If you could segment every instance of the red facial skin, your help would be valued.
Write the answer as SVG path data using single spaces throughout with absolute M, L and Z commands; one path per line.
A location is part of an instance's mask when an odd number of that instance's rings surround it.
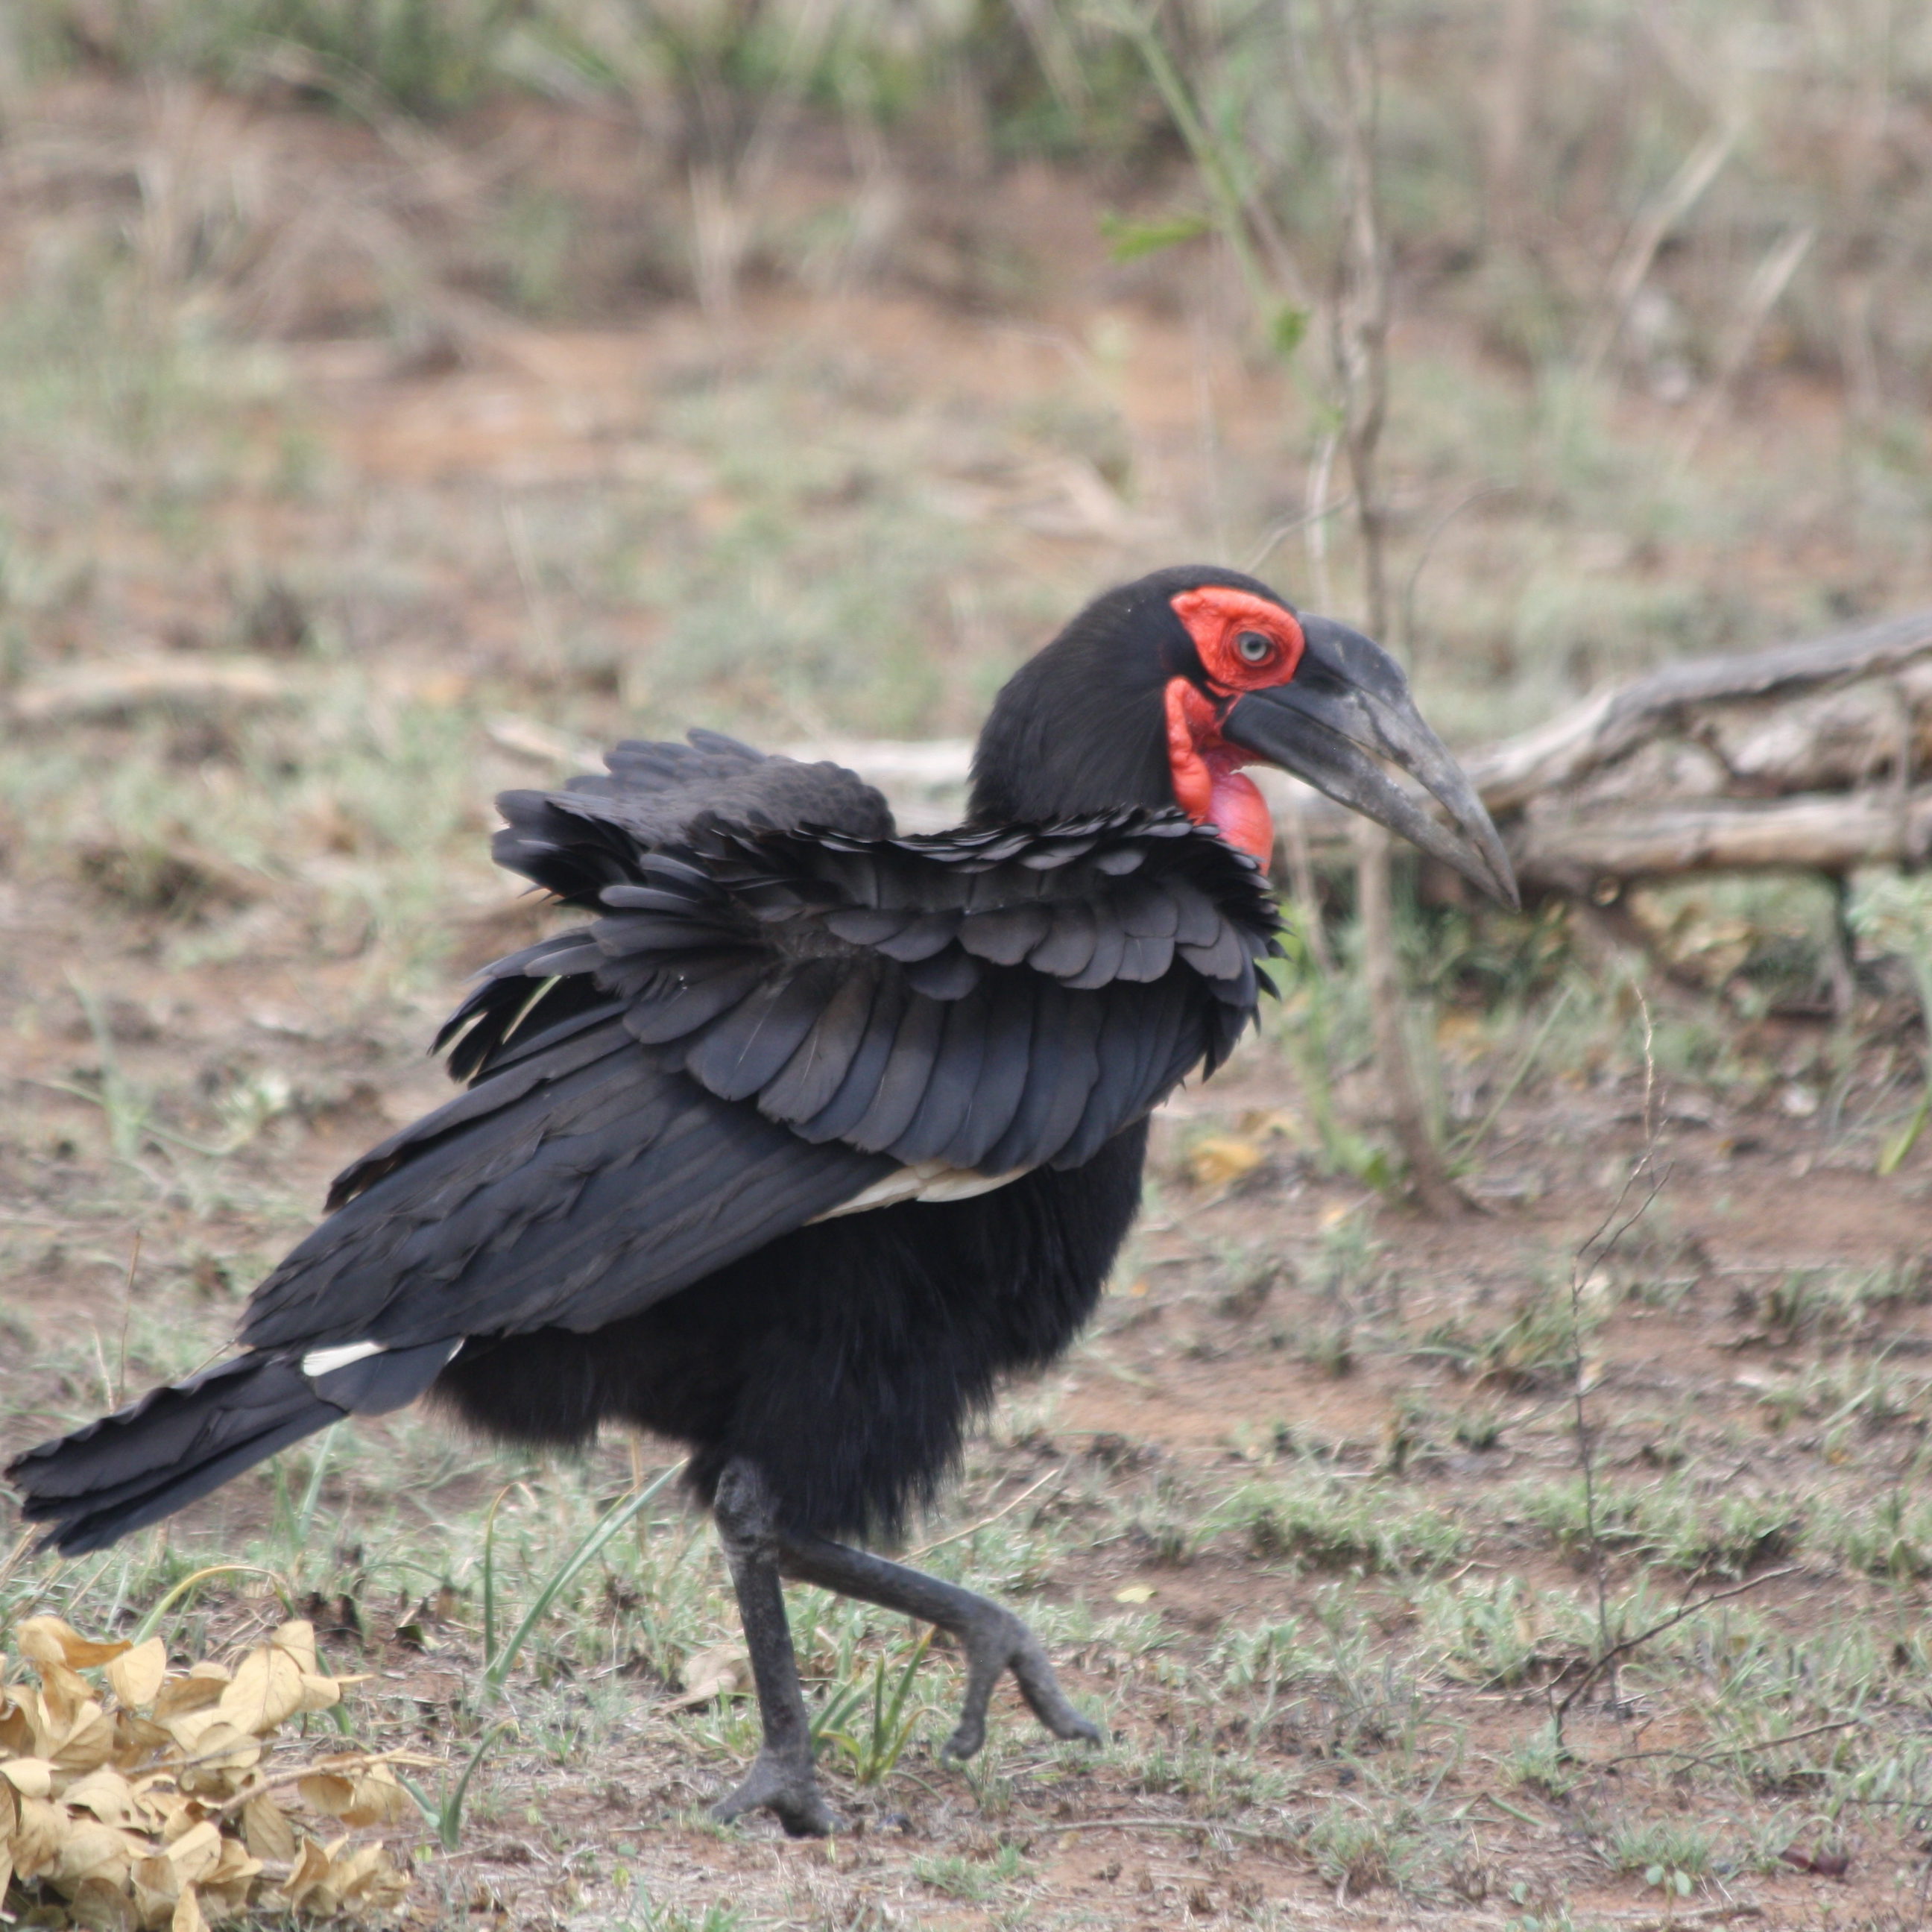
M 1254 756 L 1222 736 L 1221 725 L 1234 700 L 1244 693 L 1286 684 L 1296 673 L 1306 643 L 1294 615 L 1275 604 L 1233 588 L 1212 585 L 1178 594 L 1171 604 L 1196 644 L 1211 697 L 1183 676 L 1172 678 L 1165 688 L 1168 752 L 1176 800 L 1196 823 L 1211 823 L 1229 842 L 1266 865 L 1273 854 L 1273 823 L 1259 791 L 1239 769 Z M 1255 662 L 1241 656 L 1236 640 L 1248 632 L 1259 634 L 1274 646 L 1270 654 Z

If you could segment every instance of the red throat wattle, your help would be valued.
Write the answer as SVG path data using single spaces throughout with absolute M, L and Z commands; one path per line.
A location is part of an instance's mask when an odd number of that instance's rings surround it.
M 1274 828 L 1260 791 L 1240 769 L 1252 755 L 1225 740 L 1220 725 L 1232 700 L 1244 692 L 1286 683 L 1298 666 L 1306 640 L 1292 613 L 1270 602 L 1229 586 L 1210 585 L 1175 596 L 1172 604 L 1194 641 L 1209 688 L 1204 692 L 1186 676 L 1175 676 L 1165 687 L 1166 731 L 1172 777 L 1177 802 L 1197 823 L 1211 823 L 1230 843 L 1266 866 L 1273 854 Z
M 1239 768 L 1249 755 L 1221 737 L 1216 706 L 1186 679 L 1176 676 L 1165 687 L 1168 746 L 1175 797 L 1181 808 L 1197 823 L 1212 823 L 1229 842 L 1265 865 L 1274 853 L 1274 829 L 1270 812 L 1257 787 Z

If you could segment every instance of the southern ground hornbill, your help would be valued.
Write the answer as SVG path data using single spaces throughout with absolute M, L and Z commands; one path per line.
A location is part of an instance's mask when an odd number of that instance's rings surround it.
M 826 1831 L 780 1583 L 806 1582 L 939 1624 L 962 1644 L 969 1682 L 950 1754 L 979 1748 L 991 1690 L 1008 1670 L 1038 1718 L 1058 1737 L 1094 1739 L 1027 1627 L 995 1604 L 859 1549 L 929 1498 L 1002 1373 L 1051 1361 L 1087 1320 L 1138 1204 L 1150 1111 L 1186 1076 L 1218 1066 L 1256 1011 L 1258 962 L 1275 949 L 1268 811 L 1241 766 L 1269 760 L 1405 835 L 1499 897 L 1514 896 L 1508 862 L 1474 790 L 1414 709 L 1400 670 L 1375 644 L 1236 572 L 1166 569 L 1099 598 L 1007 683 L 977 744 L 967 823 L 939 836 L 898 837 L 882 797 L 847 770 L 766 756 L 719 736 L 619 746 L 604 776 L 503 797 L 496 859 L 591 917 L 491 967 L 439 1038 L 466 1092 L 361 1158 L 335 1181 L 325 1220 L 255 1291 L 233 1358 L 12 1462 L 24 1510 L 68 1555 L 98 1549 L 344 1414 L 388 1412 L 426 1393 L 485 1432 L 526 1444 L 581 1444 L 608 1419 L 682 1441 L 730 1562 L 762 1712 L 764 1748 L 719 1815 L 768 1806 L 793 1833 Z M 1447 809 L 1448 829 L 1384 773 L 1378 758 L 1406 768 Z

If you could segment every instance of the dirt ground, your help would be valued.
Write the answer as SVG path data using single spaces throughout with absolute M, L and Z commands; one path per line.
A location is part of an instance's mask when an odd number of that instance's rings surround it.
M 848 1830 L 822 1845 L 704 1821 L 753 1738 L 744 1699 L 687 1700 L 693 1665 L 732 1635 L 709 1536 L 668 1507 L 561 1600 L 494 1706 L 478 1688 L 485 1514 L 518 1550 L 520 1602 L 660 1448 L 610 1444 L 586 1466 L 521 1464 L 404 1417 L 247 1478 L 126 1551 L 57 1571 L 16 1554 L 0 1609 L 118 1628 L 199 1564 L 245 1560 L 262 1574 L 209 1579 L 167 1628 L 181 1654 L 238 1642 L 290 1606 L 315 1615 L 336 1667 L 361 1671 L 363 1736 L 477 1772 L 453 1850 L 416 1824 L 392 1837 L 416 1874 L 411 1923 L 526 1927 L 1340 1925 L 1905 1927 L 1924 1922 L 1931 1516 L 1918 1489 L 1932 1391 L 1925 1154 L 1878 1179 L 1876 1144 L 1910 1107 L 1911 1051 L 1897 1028 L 1768 1016 L 1658 981 L 1652 1082 L 1628 991 L 1585 962 L 1568 1023 L 1540 1031 L 1551 988 L 1440 1029 L 1476 1211 L 1451 1222 L 1419 1216 L 1323 1159 L 1279 1017 L 1220 1078 L 1164 1111 L 1144 1219 L 1093 1332 L 1066 1363 L 992 1417 L 926 1547 L 1034 1620 L 1110 1742 L 1095 1754 L 1043 1741 L 1007 1692 L 983 1762 L 939 1762 L 950 1660 L 926 1660 L 912 1733 L 881 1751 L 866 1700 L 916 1654 L 887 1618 L 818 1609 L 802 1646 L 822 1708 L 852 1692 L 824 1762 Z M 916 290 L 756 296 L 728 330 L 675 304 L 594 330 L 490 324 L 458 344 L 283 340 L 238 404 L 191 370 L 154 406 L 179 433 L 131 454 L 94 417 L 28 434 L 10 474 L 8 524 L 22 553 L 0 872 L 6 1116 L 0 1123 L 0 1453 L 217 1353 L 251 1282 L 309 1220 L 334 1170 L 447 1089 L 423 1050 L 468 970 L 536 932 L 542 915 L 488 869 L 490 794 L 552 778 L 619 733 L 731 721 L 772 736 L 968 730 L 1004 667 L 1088 585 L 1287 516 L 1253 373 L 1188 316 L 1114 287 L 1012 316 Z M 892 596 L 850 603 L 852 665 L 790 656 L 766 566 L 820 593 L 814 556 Z M 1091 224 L 1035 182 L 1037 245 L 1092 257 Z M 142 695 L 128 665 L 256 668 Z M 1142 482 L 1124 494 L 1093 416 L 1100 392 Z M 1803 449 L 1808 402 L 1794 392 L 1778 434 Z

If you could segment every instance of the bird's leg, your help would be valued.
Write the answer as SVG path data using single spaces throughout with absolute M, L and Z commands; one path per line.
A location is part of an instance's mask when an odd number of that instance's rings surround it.
M 714 1516 L 732 1576 L 755 1685 L 764 1734 L 763 1747 L 746 1777 L 713 1810 L 713 1816 L 726 1822 L 760 1806 L 771 1810 L 793 1837 L 831 1833 L 836 1823 L 815 1779 L 809 1726 L 783 1600 L 769 1492 L 757 1468 L 740 1458 L 728 1465 L 719 1480 L 713 1503 Z
M 988 1700 L 1001 1675 L 1010 1669 L 1034 1714 L 1057 1737 L 1098 1744 L 1102 1737 L 1100 1728 L 1076 1711 L 1061 1690 L 1043 1647 L 1024 1622 L 996 1603 L 915 1570 L 814 1536 L 780 1532 L 777 1540 L 777 1564 L 784 1576 L 932 1623 L 953 1634 L 965 1650 L 968 1666 L 968 1686 L 958 1723 L 943 1748 L 946 1756 L 962 1759 L 975 1754 L 983 1743 Z

